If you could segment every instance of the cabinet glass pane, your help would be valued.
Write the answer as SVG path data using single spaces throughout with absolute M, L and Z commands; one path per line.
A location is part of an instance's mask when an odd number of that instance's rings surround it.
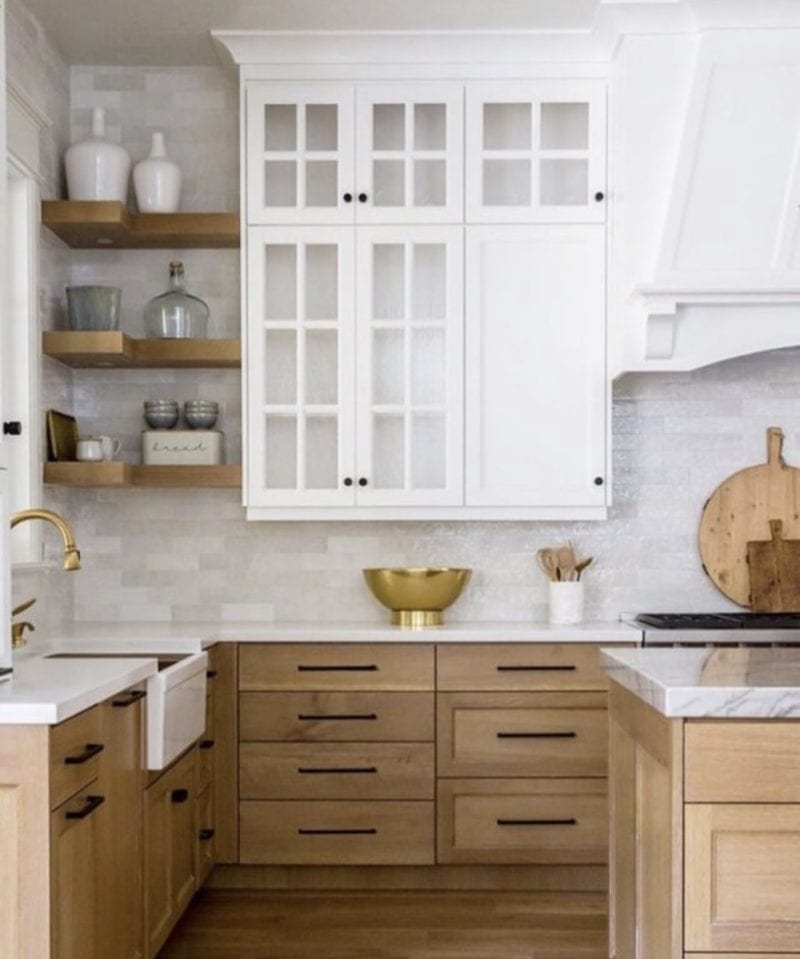
M 403 244 L 378 244 L 373 247 L 373 318 L 377 320 L 402 319 L 405 315 L 405 250 Z
M 374 160 L 373 165 L 373 206 L 386 207 L 402 207 L 405 203 L 405 162 L 401 160 Z
M 404 489 L 405 458 L 404 441 L 404 420 L 402 416 L 378 415 L 373 418 L 373 452 L 374 486 L 379 489 Z
M 446 109 L 444 104 L 416 104 L 414 108 L 414 149 L 419 151 L 426 150 L 442 150 L 446 148 Z
M 265 246 L 265 320 L 297 320 L 297 295 L 296 284 L 297 262 L 297 251 L 294 245 L 277 244 Z
M 297 116 L 295 104 L 266 104 L 264 113 L 265 151 L 293 151 L 297 149 Z
M 404 377 L 404 368 L 405 336 L 403 330 L 376 330 L 373 334 L 373 371 L 372 400 L 374 404 L 402 404 L 405 398 Z
M 334 320 L 338 318 L 338 265 L 337 246 L 329 244 L 309 244 L 306 248 L 306 269 L 305 284 L 306 318 L 310 320 Z
M 373 104 L 373 149 L 378 150 L 403 150 L 405 146 L 405 106 L 401 104 Z
M 268 161 L 265 164 L 264 203 L 266 207 L 280 207 L 295 206 L 297 202 L 297 177 L 295 161 Z
M 337 162 L 332 160 L 330 161 L 306 161 L 305 166 L 306 181 L 305 185 L 306 193 L 305 202 L 308 207 L 337 207 L 338 201 Z
M 483 141 L 484 149 L 508 150 L 513 149 L 531 149 L 532 139 L 532 130 L 531 105 L 527 103 L 485 103 L 483 109 Z
M 492 159 L 483 161 L 483 201 L 486 206 L 529 206 L 531 202 L 531 161 L 527 159 Z
M 446 205 L 446 173 L 444 160 L 415 160 L 414 165 L 414 204 L 421 207 L 442 206 Z
M 444 244 L 415 244 L 413 248 L 412 297 L 412 317 L 417 320 L 443 320 L 446 316 L 446 248 Z
M 316 405 L 332 405 L 338 402 L 338 339 L 337 332 L 333 330 L 306 330 L 305 399 L 306 403 Z
M 337 422 L 334 417 L 309 416 L 306 420 L 306 488 L 311 489 L 335 489 L 338 485 L 338 433 Z
M 306 105 L 306 151 L 335 151 L 338 145 L 337 114 L 337 107 L 333 105 Z
M 570 159 L 547 159 L 540 162 L 540 204 L 545 205 L 585 205 L 588 201 L 588 160 Z
M 419 414 L 412 417 L 411 438 L 411 486 L 415 489 L 443 489 L 446 485 L 446 445 L 445 416 L 438 414 Z
M 541 103 L 541 140 L 540 145 L 542 149 L 588 149 L 589 131 L 589 108 L 587 103 Z
M 294 404 L 297 400 L 297 370 L 296 333 L 292 330 L 267 330 L 265 334 L 265 363 L 264 400 L 266 404 L 273 405 Z
M 266 488 L 271 489 L 294 489 L 297 485 L 297 421 L 295 416 L 284 416 L 268 415 L 265 420 L 266 437 L 265 450 L 266 461 L 265 466 Z
M 443 405 L 445 401 L 445 383 L 447 368 L 445 345 L 445 331 L 441 329 L 420 329 L 412 331 L 411 350 L 411 405 Z

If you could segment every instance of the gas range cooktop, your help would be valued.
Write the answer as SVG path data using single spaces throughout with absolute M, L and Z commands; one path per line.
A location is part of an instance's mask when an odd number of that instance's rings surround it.
M 711 630 L 752 629 L 756 630 L 769 629 L 800 629 L 800 613 L 771 613 L 727 612 L 725 613 L 644 613 L 636 616 L 636 623 L 646 627 L 671 630 Z
M 685 646 L 731 646 L 735 647 L 758 646 L 800 646 L 800 613 L 774 613 L 723 612 L 719 613 L 643 613 L 635 617 L 634 623 L 643 629 L 643 645 L 668 647 Z

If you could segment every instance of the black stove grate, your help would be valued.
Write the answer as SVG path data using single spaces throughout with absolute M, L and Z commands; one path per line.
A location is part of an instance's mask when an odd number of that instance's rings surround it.
M 696 629 L 712 630 L 717 629 L 800 629 L 800 613 L 766 613 L 732 612 L 730 613 L 648 613 L 637 615 L 636 622 L 641 625 L 659 629 L 689 630 Z

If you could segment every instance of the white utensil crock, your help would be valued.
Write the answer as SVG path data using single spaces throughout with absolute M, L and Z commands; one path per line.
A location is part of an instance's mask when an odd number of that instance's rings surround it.
M 70 146 L 65 153 L 65 167 L 69 200 L 114 201 L 126 204 L 130 166 L 130 157 L 123 147 L 105 138 L 105 112 L 103 108 L 95 108 L 92 113 L 92 134 L 88 139 Z
M 153 132 L 150 156 L 135 165 L 133 173 L 134 188 L 139 211 L 145 213 L 163 213 L 176 212 L 179 206 L 182 177 L 181 171 L 176 163 L 167 158 L 163 132 Z
M 583 582 L 566 582 L 550 581 L 549 586 L 549 623 L 554 624 L 575 624 L 583 621 L 584 598 Z

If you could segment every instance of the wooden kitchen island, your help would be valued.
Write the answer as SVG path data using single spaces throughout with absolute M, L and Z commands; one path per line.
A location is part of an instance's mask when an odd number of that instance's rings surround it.
M 610 955 L 616 959 L 791 959 L 800 954 L 800 650 L 781 648 L 677 649 L 608 650 L 603 661 L 612 680 L 610 692 Z

